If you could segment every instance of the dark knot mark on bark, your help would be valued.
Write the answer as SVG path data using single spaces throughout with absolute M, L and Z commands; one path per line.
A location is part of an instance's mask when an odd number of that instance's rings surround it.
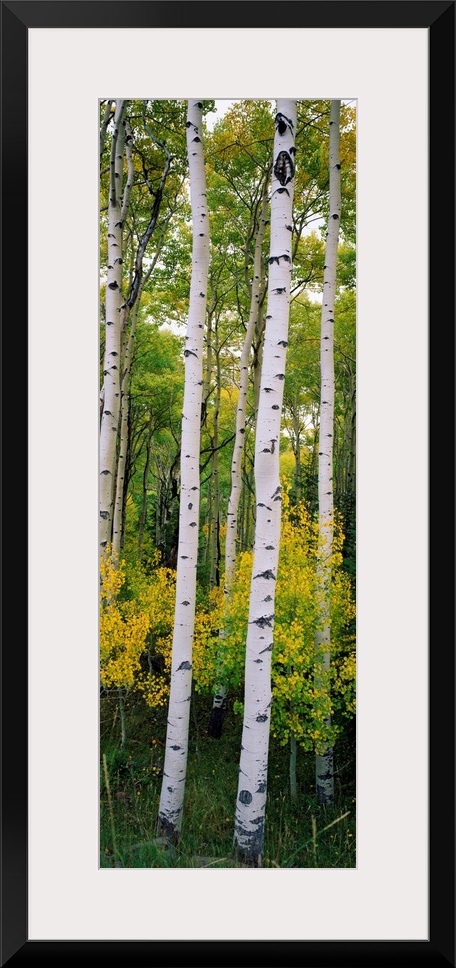
M 319 776 L 319 780 L 323 781 L 327 781 L 332 780 L 333 776 L 333 771 L 330 769 L 324 773 L 320 773 Z
M 185 599 L 182 603 L 181 601 L 181 605 L 186 606 L 190 605 L 190 602 L 186 600 Z
M 272 601 L 273 601 L 272 596 L 271 595 L 267 595 L 263 600 L 263 602 L 268 603 Z
M 261 714 L 256 717 L 256 722 L 262 723 L 267 721 L 267 717 L 268 718 L 266 714 Z
M 190 522 L 189 525 L 191 527 L 196 527 L 196 522 Z
M 193 142 L 201 143 L 201 139 L 197 136 L 195 136 L 195 139 L 194 137 Z
M 191 503 L 189 503 L 188 506 L 188 510 L 191 510 L 193 508 L 193 504 Z
M 286 293 L 286 287 L 278 287 L 274 289 L 273 288 L 272 292 L 278 295 L 280 295 Z
M 246 790 L 242 790 L 239 794 L 238 798 L 240 802 L 241 803 L 245 805 L 249 805 L 252 801 L 253 798 L 251 793 L 250 792 Z
M 333 219 L 337 220 L 339 219 L 339 215 L 336 213 L 335 212 L 332 216 Z
M 100 517 L 104 520 L 108 520 L 110 516 L 108 511 L 100 511 Z
M 117 281 L 115 281 L 113 282 L 108 284 L 108 288 L 113 291 L 119 288 Z
M 295 167 L 292 158 L 288 152 L 284 150 L 281 150 L 276 159 L 274 167 L 274 174 L 275 176 L 282 186 L 284 186 L 290 182 L 294 175 Z
M 267 570 L 254 576 L 254 580 L 257 578 L 263 578 L 268 580 L 271 579 L 276 580 L 276 577 L 271 569 L 267 569 Z
M 182 662 L 177 669 L 177 671 L 191 670 L 192 666 L 191 667 L 191 663 L 186 660 L 187 661 Z
M 111 471 L 107 469 L 105 469 L 101 471 L 101 475 L 106 475 L 111 474 Z
M 264 649 L 260 652 L 260 655 L 266 652 L 271 651 L 272 653 L 273 647 L 273 643 L 272 643 L 269 645 Z
M 261 502 L 257 502 L 257 507 L 265 508 L 266 510 L 271 511 L 272 509 L 268 506 Z
M 188 356 L 192 355 L 196 358 L 198 358 L 196 353 L 193 351 L 186 349 L 183 354 L 185 358 L 190 357 Z
M 287 225 L 285 226 L 286 230 L 287 230 L 291 232 L 293 231 L 293 229 L 292 225 Z
M 278 266 L 280 262 L 280 259 L 282 259 L 286 262 L 290 263 L 291 259 L 289 255 L 287 253 L 277 256 L 273 256 L 269 257 L 268 262 L 269 265 L 271 265 L 275 262 Z
M 178 751 L 182 748 L 178 745 L 172 745 L 170 748 L 174 751 Z
M 266 387 L 264 388 L 263 388 L 266 393 L 274 392 L 273 388 Z
M 251 624 L 256 624 L 260 628 L 268 627 L 272 627 L 272 622 L 274 618 L 274 613 L 268 616 L 262 616 L 255 620 L 253 620 Z M 266 649 L 262 651 L 267 651 Z
M 266 782 L 262 781 L 263 782 L 259 782 L 258 787 L 256 792 L 259 793 L 264 793 L 266 790 L 267 786 Z
M 290 119 L 282 113 L 278 112 L 275 117 L 275 124 L 279 134 L 284 135 L 288 128 L 292 134 L 293 133 L 294 125 L 292 119 Z
M 279 405 L 275 404 L 273 405 L 272 405 L 271 409 L 275 410 L 279 410 L 280 409 Z

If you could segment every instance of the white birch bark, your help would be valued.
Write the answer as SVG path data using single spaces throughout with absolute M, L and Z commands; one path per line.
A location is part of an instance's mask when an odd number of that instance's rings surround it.
M 321 702 L 328 704 L 329 698 L 330 650 L 331 646 L 330 615 L 331 560 L 333 540 L 333 451 L 334 417 L 334 314 L 338 244 L 341 206 L 340 181 L 340 100 L 331 100 L 330 120 L 329 163 L 329 186 L 330 190 L 328 227 L 326 237 L 322 314 L 321 319 L 321 346 L 320 355 L 321 377 L 319 451 L 318 464 L 319 548 L 319 555 L 317 580 L 319 607 L 319 624 L 315 637 L 316 667 L 316 690 L 322 693 Z M 322 753 L 316 755 L 316 792 L 318 800 L 325 805 L 332 805 L 334 798 L 333 749 L 328 745 Z M 330 726 L 330 714 L 326 714 L 325 720 L 326 726 Z
M 202 101 L 188 100 L 187 145 L 189 163 L 191 203 L 193 224 L 192 270 L 185 356 L 185 376 L 181 447 L 181 482 L 175 615 L 172 651 L 171 679 L 163 779 L 159 808 L 157 834 L 170 842 L 177 841 L 182 825 L 187 759 L 192 669 L 192 646 L 194 627 L 200 496 L 200 436 L 203 372 L 203 338 L 206 308 L 209 255 L 209 231 L 202 135 Z
M 99 465 L 100 471 L 99 499 L 100 517 L 99 534 L 100 552 L 104 553 L 107 543 L 111 541 L 116 462 L 117 440 L 120 406 L 120 372 L 121 330 L 123 313 L 122 288 L 122 191 L 125 136 L 125 101 L 117 101 L 110 159 L 110 183 L 108 207 L 108 263 L 106 293 L 106 338 L 103 373 L 104 381 L 104 397 L 100 431 Z
M 229 602 L 235 571 L 236 557 L 236 543 L 240 497 L 242 488 L 242 465 L 245 443 L 245 430 L 249 381 L 249 358 L 258 318 L 262 278 L 262 249 L 268 216 L 268 178 L 266 177 L 263 192 L 260 216 L 255 240 L 253 277 L 251 285 L 251 294 L 249 319 L 240 359 L 240 384 L 236 415 L 235 441 L 231 465 L 231 487 L 227 512 L 227 527 L 225 551 L 224 592 L 225 609 Z M 218 738 L 221 734 L 227 689 L 223 682 L 218 682 L 215 689 L 209 732 L 212 736 Z M 223 620 L 219 635 L 221 649 L 226 636 L 225 623 Z
M 278 99 L 275 123 L 274 160 L 271 195 L 271 235 L 266 326 L 255 447 L 256 521 L 245 664 L 245 698 L 234 838 L 234 847 L 237 855 L 249 865 L 261 866 L 263 856 L 271 702 L 271 657 L 273 646 L 274 608 L 280 538 L 281 508 L 281 491 L 279 471 L 280 428 L 284 386 L 292 260 L 292 219 L 296 116 L 297 103 L 293 100 Z

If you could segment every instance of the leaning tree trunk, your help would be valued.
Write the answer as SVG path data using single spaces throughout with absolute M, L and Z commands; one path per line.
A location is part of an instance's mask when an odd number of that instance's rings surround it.
M 110 161 L 110 181 L 108 211 L 108 263 L 106 293 L 106 337 L 103 372 L 104 382 L 104 393 L 100 432 L 100 451 L 99 462 L 100 476 L 99 497 L 100 517 L 99 532 L 100 552 L 103 554 L 112 537 L 113 508 L 117 453 L 117 440 L 120 406 L 120 373 L 121 329 L 123 313 L 122 292 L 122 211 L 121 207 L 125 130 L 125 101 L 119 101 L 116 106 Z
M 245 430 L 249 381 L 249 358 L 258 318 L 262 278 L 262 249 L 268 214 L 268 192 L 269 178 L 266 177 L 263 189 L 261 211 L 255 239 L 253 280 L 252 279 L 249 320 L 240 359 L 240 384 L 236 414 L 235 440 L 231 466 L 231 489 L 228 504 L 225 555 L 224 591 L 225 612 L 228 606 L 235 572 L 236 554 L 236 542 L 240 496 L 242 488 L 242 467 L 245 445 Z M 226 684 L 220 681 L 215 686 L 212 710 L 209 725 L 209 735 L 215 738 L 220 738 L 225 717 L 227 690 Z M 221 649 L 220 666 L 223 661 L 223 643 L 226 636 L 225 622 L 223 618 L 219 635 Z
M 156 834 L 170 842 L 176 842 L 181 832 L 188 750 L 188 739 L 192 670 L 192 646 L 194 628 L 200 497 L 200 476 L 199 472 L 203 365 L 203 343 L 209 259 L 209 230 L 202 137 L 202 102 L 190 100 L 188 104 L 187 137 L 193 229 L 192 268 L 188 324 L 185 351 L 185 378 L 181 446 L 181 482 L 176 592 L 170 692 L 163 778 Z
M 248 865 L 261 866 L 263 861 L 269 737 L 271 701 L 271 657 L 273 646 L 274 608 L 280 538 L 281 510 L 281 490 L 279 470 L 280 428 L 284 386 L 291 276 L 292 222 L 296 113 L 296 100 L 278 99 L 275 122 L 274 161 L 271 201 L 271 235 L 266 326 L 255 449 L 256 521 L 246 649 L 244 713 L 234 837 L 235 853 Z
M 316 670 L 316 689 L 324 714 L 325 730 L 329 731 L 331 723 L 330 706 L 330 655 L 331 641 L 330 620 L 331 559 L 333 540 L 333 446 L 334 424 L 334 312 L 338 243 L 341 205 L 340 184 L 340 101 L 335 99 L 331 103 L 329 155 L 329 184 L 330 190 L 328 226 L 326 240 L 321 327 L 321 348 L 320 352 L 321 382 L 318 478 L 319 534 L 319 555 L 317 569 L 317 585 L 319 621 L 315 636 Z M 328 806 L 334 803 L 334 774 L 332 745 L 325 743 L 316 756 L 316 792 L 319 802 Z

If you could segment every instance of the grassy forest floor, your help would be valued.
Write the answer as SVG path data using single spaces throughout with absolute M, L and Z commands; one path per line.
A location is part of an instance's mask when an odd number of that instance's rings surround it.
M 117 699 L 103 696 L 100 706 L 100 867 L 148 868 L 165 867 L 238 867 L 232 856 L 233 829 L 242 724 L 241 717 L 234 715 L 229 704 L 221 739 L 210 738 L 207 731 L 211 699 L 195 694 L 192 699 L 188 764 L 182 836 L 177 849 L 169 850 L 155 842 L 155 832 L 161 787 L 166 727 L 166 710 L 149 709 L 137 696 L 126 700 L 127 744 L 122 750 Z M 270 740 L 266 816 L 264 866 L 284 868 L 355 868 L 356 815 L 355 729 L 353 722 L 339 738 L 335 747 L 335 806 L 330 809 L 319 806 L 314 795 L 314 756 L 297 748 L 297 798 L 293 801 L 290 795 L 288 747 L 279 746 L 272 736 Z

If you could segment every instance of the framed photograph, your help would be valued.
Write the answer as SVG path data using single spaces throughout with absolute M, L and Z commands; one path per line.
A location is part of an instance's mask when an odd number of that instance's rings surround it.
M 454 775 L 454 1 L 281 0 L 280 4 L 250 0 L 127 0 L 10 0 L 2 3 L 2 251 L 4 630 L 2 645 L 2 966 L 78 963 L 83 959 L 126 966 L 181 965 L 360 966 L 455 966 Z M 357 794 L 356 867 L 241 870 L 123 868 L 99 866 L 99 560 L 98 556 L 99 202 L 100 101 L 107 98 L 186 100 L 195 93 L 207 99 L 343 99 L 356 102 L 357 214 Z

